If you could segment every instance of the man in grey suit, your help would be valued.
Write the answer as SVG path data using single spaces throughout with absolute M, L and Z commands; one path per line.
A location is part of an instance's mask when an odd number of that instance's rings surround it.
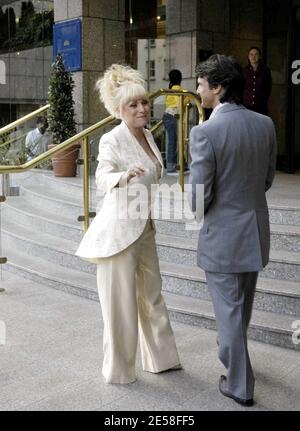
M 247 330 L 251 315 L 258 273 L 268 263 L 270 244 L 269 216 L 265 193 L 271 187 L 274 176 L 276 161 L 276 136 L 272 120 L 268 117 L 246 109 L 241 103 L 244 85 L 242 68 L 233 58 L 222 55 L 213 55 L 206 61 L 199 64 L 196 69 L 198 84 L 197 92 L 200 96 L 203 108 L 214 108 L 209 120 L 191 130 L 191 156 L 190 177 L 192 210 L 196 212 L 202 207 L 204 214 L 204 222 L 199 234 L 197 264 L 205 270 L 208 286 L 213 302 L 218 332 L 219 358 L 227 370 L 227 376 L 220 376 L 219 387 L 222 394 L 245 406 L 253 406 L 254 378 L 247 346 Z M 197 194 L 197 187 L 200 183 L 204 185 L 204 203 Z

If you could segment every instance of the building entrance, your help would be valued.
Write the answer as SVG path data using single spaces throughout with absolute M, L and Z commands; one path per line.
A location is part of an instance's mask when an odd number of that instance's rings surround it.
M 292 83 L 291 100 L 292 112 L 291 135 L 291 159 L 290 163 L 293 170 L 300 170 L 300 83 L 296 84 L 296 85 Z M 293 60 L 300 60 L 300 5 L 293 10 L 294 25 L 293 28 L 294 32 L 292 40 L 293 46 L 293 53 L 294 51 Z

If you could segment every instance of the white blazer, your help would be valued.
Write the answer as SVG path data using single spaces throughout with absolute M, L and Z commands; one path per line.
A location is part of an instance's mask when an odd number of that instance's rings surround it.
M 101 137 L 99 145 L 98 166 L 95 174 L 97 188 L 105 193 L 103 204 L 84 236 L 75 255 L 95 263 L 97 258 L 109 257 L 124 250 L 141 236 L 151 212 L 151 198 L 153 203 L 154 195 L 150 193 L 153 185 L 157 185 L 164 172 L 163 162 L 160 152 L 154 141 L 150 130 L 144 129 L 145 136 L 153 152 L 161 165 L 161 174 L 158 178 L 156 165 L 146 153 L 136 139 L 130 132 L 125 122 L 123 122 L 112 130 Z M 145 175 L 130 180 L 126 187 L 116 187 L 121 177 L 129 168 L 137 165 L 145 168 Z M 146 206 L 143 198 L 139 200 L 141 188 L 148 191 L 148 201 Z M 147 215 L 144 211 L 147 206 Z

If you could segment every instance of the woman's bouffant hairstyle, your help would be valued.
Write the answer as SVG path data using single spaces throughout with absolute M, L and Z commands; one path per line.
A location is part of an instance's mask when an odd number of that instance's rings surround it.
M 105 72 L 102 78 L 99 79 L 96 84 L 96 88 L 99 92 L 100 98 L 108 112 L 116 118 L 121 118 L 120 113 L 120 107 L 124 105 L 130 101 L 140 97 L 146 97 L 145 80 L 140 72 L 128 66 L 117 64 L 112 64 Z
M 215 54 L 210 57 L 206 61 L 202 62 L 196 66 L 196 76 L 202 78 L 206 78 L 210 89 L 216 88 L 219 83 L 223 87 L 224 91 L 220 99 L 221 103 L 227 102 L 232 103 L 241 104 L 243 99 L 243 93 L 245 81 L 242 66 L 232 57 L 228 57 L 224 55 Z

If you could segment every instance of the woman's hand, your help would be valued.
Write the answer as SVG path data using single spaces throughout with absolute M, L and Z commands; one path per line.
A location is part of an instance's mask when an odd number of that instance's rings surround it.
M 127 183 L 133 178 L 138 177 L 144 175 L 145 171 L 145 169 L 140 166 L 136 166 L 129 168 L 127 172 L 126 171 Z
M 138 177 L 142 175 L 144 175 L 145 169 L 140 166 L 135 166 L 130 168 L 121 176 L 121 177 L 117 186 L 118 187 L 125 187 L 129 181 L 133 178 Z

